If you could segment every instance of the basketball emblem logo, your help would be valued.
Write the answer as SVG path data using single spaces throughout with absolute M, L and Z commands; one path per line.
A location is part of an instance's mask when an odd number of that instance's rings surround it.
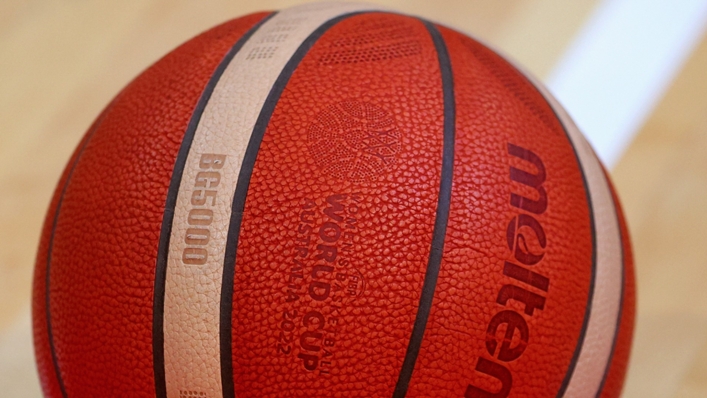
M 323 171 L 337 178 L 357 182 L 374 180 L 394 164 L 396 155 L 401 148 L 400 133 L 392 116 L 382 108 L 369 103 L 354 101 L 345 101 L 330 106 L 318 115 L 316 119 L 308 128 L 308 142 L 310 154 Z

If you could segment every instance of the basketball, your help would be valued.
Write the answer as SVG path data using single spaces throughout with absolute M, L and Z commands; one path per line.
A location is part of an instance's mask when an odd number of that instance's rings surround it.
M 633 333 L 635 297 L 633 262 L 626 223 L 607 173 L 567 113 L 539 82 L 475 39 L 433 22 L 358 3 L 313 3 L 278 11 L 251 14 L 219 25 L 176 48 L 127 85 L 95 120 L 69 160 L 48 209 L 39 245 L 33 284 L 33 325 L 36 361 L 46 397 L 167 397 L 171 398 L 258 397 L 618 397 L 623 386 Z

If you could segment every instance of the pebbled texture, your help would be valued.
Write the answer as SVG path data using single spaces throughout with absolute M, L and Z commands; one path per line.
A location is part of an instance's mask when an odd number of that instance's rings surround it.
M 556 394 L 572 357 L 582 325 L 591 275 L 592 245 L 587 202 L 580 169 L 570 143 L 551 109 L 532 85 L 503 59 L 478 43 L 449 29 L 441 28 L 451 56 L 457 106 L 457 124 L 454 184 L 445 250 L 431 315 L 408 396 L 425 396 L 433 390 L 438 397 L 459 397 L 472 385 L 490 392 L 498 391 L 497 381 L 475 370 L 480 357 L 507 367 L 512 377 L 512 396 L 545 397 Z M 529 268 L 549 279 L 548 293 L 532 288 L 503 274 L 505 261 L 520 264 L 507 244 L 508 224 L 521 215 L 532 216 L 540 223 L 546 235 L 547 247 L 543 250 L 534 234 L 526 229 L 518 230 L 527 237 L 526 243 L 532 252 L 545 253 L 543 259 Z M 528 324 L 529 334 L 527 347 L 519 358 L 507 362 L 498 360 L 499 350 L 488 351 L 487 327 L 495 315 L 509 310 L 522 315 Z M 537 192 L 510 179 L 509 168 L 516 167 L 534 174 L 538 171 L 531 164 L 509 154 L 509 143 L 530 150 L 540 158 L 546 170 L 547 209 L 539 215 L 511 205 L 511 193 L 523 194 L 530 198 L 538 197 Z M 523 303 L 510 299 L 505 305 L 497 302 L 501 288 L 508 285 L 518 286 L 546 298 L 544 309 L 534 309 L 532 316 L 525 313 Z M 505 332 L 505 325 L 491 335 L 500 342 Z M 511 345 L 520 344 L 520 334 L 516 330 Z
M 441 170 L 443 106 L 438 59 L 428 31 L 420 21 L 404 16 L 374 13 L 351 17 L 334 26 L 315 44 L 294 73 L 280 99 L 262 141 L 248 193 L 236 257 L 233 311 L 233 363 L 238 397 L 271 397 L 290 396 L 313 397 L 366 397 L 391 395 L 407 348 L 429 254 Z M 399 142 L 400 152 L 391 151 L 387 169 L 359 180 L 354 173 L 330 174 L 331 164 L 316 160 L 309 149 L 327 139 L 333 149 L 342 136 L 372 154 L 382 145 Z M 408 41 L 419 43 L 420 54 L 355 63 L 324 63 L 335 50 L 349 50 L 340 43 L 344 38 L 361 41 L 360 47 L 371 47 L 366 37 L 387 41 L 392 29 L 404 32 Z M 393 116 L 396 128 L 392 127 L 382 112 Z M 316 356 L 319 365 L 304 368 Z M 351 155 L 346 149 L 341 160 Z M 337 211 L 333 203 L 344 206 Z
M 72 155 L 58 183 L 50 203 L 41 234 L 33 279 L 32 315 L 35 355 L 40 381 L 45 395 L 51 397 L 61 397 L 63 393 L 62 381 L 58 380 L 50 345 L 47 318 L 46 282 L 48 253 L 57 210 L 59 208 L 61 196 L 74 166 L 82 153 L 83 149 L 95 130 L 111 107 L 109 104 L 88 130 Z
M 88 143 L 76 166 L 70 181 L 62 178 L 57 194 L 67 185 L 54 236 L 50 272 L 50 303 L 55 350 L 68 397 L 154 396 L 152 353 L 152 305 L 156 251 L 166 194 L 176 154 L 193 109 L 206 83 L 223 56 L 244 32 L 268 14 L 262 13 L 241 18 L 215 28 L 176 49 L 145 72 L 127 87 L 105 116 Z M 37 263 L 33 314 L 39 371 L 45 394 L 52 397 L 60 397 L 47 342 L 43 282 L 46 272 L 46 251 L 57 198 L 55 195 L 45 227 Z
M 622 238 L 624 274 L 624 282 L 621 318 L 619 324 L 618 334 L 614 348 L 613 356 L 605 377 L 601 398 L 618 398 L 621 393 L 628 366 L 631 349 L 632 338 L 635 325 L 636 301 L 636 291 L 634 261 L 628 228 L 618 196 L 606 173 L 617 210 L 617 214 Z
M 606 173 L 591 147 L 567 113 L 550 93 L 530 76 L 529 78 L 543 94 L 563 123 L 581 162 L 592 203 L 595 233 L 596 259 L 594 286 L 591 303 L 588 307 L 590 311 L 585 334 L 577 356 L 576 365 L 568 372 L 559 395 L 572 397 L 585 396 L 593 397 L 599 394 L 611 357 L 619 320 L 623 285 L 623 273 L 624 269 L 622 239 L 616 205 Z

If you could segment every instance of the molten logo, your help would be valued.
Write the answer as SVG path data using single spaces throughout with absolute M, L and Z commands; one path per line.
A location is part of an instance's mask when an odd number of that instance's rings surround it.
M 494 393 L 470 384 L 465 393 L 465 398 L 506 398 L 510 393 L 512 385 L 512 375 L 509 369 L 502 364 L 516 360 L 524 353 L 529 342 L 529 327 L 525 317 L 532 317 L 536 310 L 543 310 L 546 299 L 544 295 L 548 290 L 550 282 L 548 278 L 529 269 L 542 261 L 545 255 L 544 250 L 547 245 L 547 238 L 543 227 L 535 217 L 544 213 L 547 208 L 547 193 L 542 185 L 546 179 L 545 168 L 539 156 L 527 149 L 509 143 L 507 147 L 510 155 L 530 163 L 536 170 L 535 174 L 512 167 L 510 169 L 510 179 L 514 182 L 524 185 L 523 191 L 536 191 L 537 200 L 511 192 L 510 201 L 511 206 L 523 211 L 511 219 L 507 226 L 506 237 L 508 247 L 515 261 L 504 261 L 503 275 L 515 280 L 521 284 L 506 284 L 499 289 L 496 303 L 504 308 L 494 315 L 489 322 L 485 337 L 485 344 L 488 354 L 497 361 L 482 357 L 478 359 L 475 370 L 498 380 L 502 386 Z M 524 304 L 523 314 L 507 306 L 511 300 Z M 506 328 L 502 338 L 497 337 L 497 333 L 502 326 Z

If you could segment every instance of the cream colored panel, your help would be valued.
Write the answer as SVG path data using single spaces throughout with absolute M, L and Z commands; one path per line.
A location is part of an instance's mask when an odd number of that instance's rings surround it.
M 539 88 L 561 119 L 567 130 L 581 163 L 589 190 L 596 232 L 596 262 L 594 294 L 592 300 L 590 317 L 583 345 L 575 369 L 564 396 L 573 398 L 594 397 L 601 385 L 610 358 L 617 326 L 617 320 L 621 302 L 623 274 L 623 263 L 621 239 L 616 210 L 610 188 L 600 164 L 588 142 L 562 107 L 543 86 L 535 81 L 535 85 Z
M 225 246 L 231 213 L 231 205 L 241 165 L 254 125 L 269 92 L 283 68 L 296 50 L 311 33 L 328 20 L 343 14 L 369 9 L 368 5 L 349 3 L 314 3 L 281 11 L 259 28 L 229 64 L 216 86 L 199 122 L 185 166 L 175 211 L 170 243 L 165 292 L 164 325 L 165 368 L 168 397 L 180 397 L 180 392 L 201 393 L 208 397 L 221 397 L 222 393 L 219 337 L 221 289 Z

